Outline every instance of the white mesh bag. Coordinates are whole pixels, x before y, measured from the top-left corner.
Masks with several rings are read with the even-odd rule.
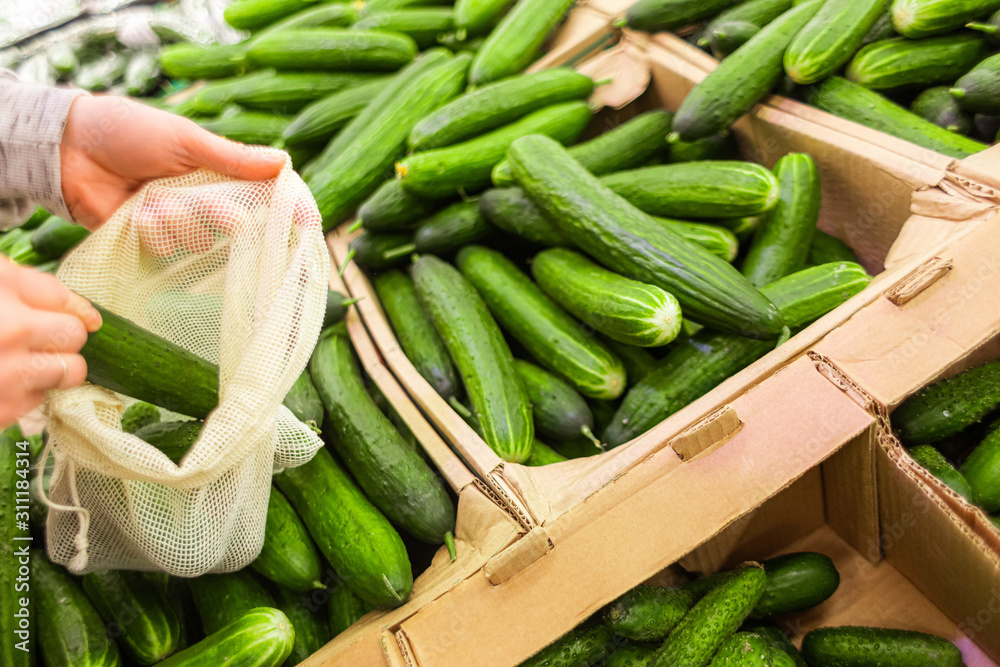
[[[94,385],[49,392],[45,405],[51,453],[56,461],[51,481],[47,539],[50,558],[77,573],[106,568],[157,570],[184,577],[240,569],[252,561],[261,549],[272,472],[309,461],[323,443],[281,403],[306,364],[318,337],[324,313],[330,266],[318,210],[306,186],[287,163],[276,179],[254,182],[236,180],[205,170],[148,184],[62,262],[57,277],[72,289],[108,309],[220,366],[219,403],[186,456],[176,465],[150,444],[121,430],[120,419],[128,401],[116,393]],[[195,299],[202,309],[197,317],[173,311],[184,298]]]

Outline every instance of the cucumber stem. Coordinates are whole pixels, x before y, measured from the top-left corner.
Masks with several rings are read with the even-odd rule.
[[[338,276],[342,278],[345,272],[347,267],[351,262],[356,254],[356,249],[350,248],[344,260],[338,270]]]
[[[1000,26],[989,23],[981,22],[971,22],[966,25],[967,28],[991,35],[996,35],[1000,34]]]
[[[444,537],[444,541],[449,553],[451,561],[454,562],[457,558],[457,554],[455,542],[454,537],[452,531],[448,531]]]
[[[680,136],[678,132],[672,132],[667,135],[666,140],[668,144],[672,144],[676,143],[680,140]]]
[[[312,582],[312,588],[315,589],[319,589],[326,590],[327,586],[322,582],[318,580],[316,580]]]
[[[348,307],[355,304],[359,302],[363,297],[356,297],[358,298],[346,299],[340,303],[344,307]]]
[[[960,99],[964,98],[966,93],[963,89],[957,88],[950,88],[949,93],[954,97]]]
[[[447,402],[463,419],[467,419],[471,418],[471,412],[453,395]]]
[[[792,334],[789,327],[785,326],[776,342],[775,347],[779,347],[789,340]]]
[[[625,19],[624,17],[619,19],[614,22],[614,27],[619,28],[627,26],[628,23],[626,17]]]
[[[408,243],[393,249],[385,251],[381,257],[385,260],[392,260],[404,256],[413,252],[417,249],[414,243]]]
[[[599,449],[603,452],[605,448],[604,444],[595,436],[590,427],[584,425],[581,429],[581,434]]]
[[[601,86],[609,84],[614,81],[613,77],[611,77],[595,82],[594,85],[595,88]]]
[[[360,229],[363,225],[363,220],[359,217],[348,229],[348,233],[352,233]]]

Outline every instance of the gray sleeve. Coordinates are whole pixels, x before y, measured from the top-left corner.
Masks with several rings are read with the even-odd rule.
[[[86,93],[82,91],[55,88],[20,82],[8,71],[0,70],[0,229],[20,224],[40,205],[53,214],[72,220],[62,196],[59,148],[69,108],[75,98]]]

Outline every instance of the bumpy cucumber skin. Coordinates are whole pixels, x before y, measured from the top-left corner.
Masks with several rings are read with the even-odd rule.
[[[791,153],[781,158],[775,167],[778,187],[777,204],[758,226],[742,267],[744,275],[757,287],[762,287],[796,271],[804,266],[818,220],[821,201],[821,189],[818,169],[812,158],[805,154]]]
[[[747,629],[761,637],[770,647],[774,661],[774,667],[809,667],[796,647],[778,626],[773,624],[749,625]]]
[[[618,648],[612,655],[605,660],[604,667],[647,667],[653,658],[658,646],[650,644],[628,644]]]
[[[285,662],[283,667],[294,667],[304,661],[321,648],[331,639],[325,607],[316,604],[309,593],[292,591],[281,586],[276,586],[275,593],[277,608],[287,616],[294,629],[294,641],[292,650]]]
[[[976,34],[963,33],[925,39],[915,42],[906,38],[896,38],[870,44],[858,51],[847,67],[846,77],[850,80],[872,90],[922,88],[955,81],[983,58],[986,52],[984,38]]]
[[[426,200],[409,193],[399,179],[390,179],[385,182],[367,199],[359,207],[357,217],[363,224],[367,231],[378,233],[403,231],[417,226],[424,217],[432,213],[439,207],[441,203]]]
[[[530,402],[516,369],[511,352],[483,299],[465,277],[454,267],[431,255],[424,255],[413,265],[412,274],[420,302],[443,340],[459,372],[488,445],[504,460],[521,464],[529,457],[534,437],[534,427]]]
[[[961,473],[936,449],[929,445],[918,445],[908,451],[915,462],[959,495],[971,502],[972,492],[970,485]]]
[[[895,31],[909,39],[917,39],[950,32],[965,25],[969,21],[985,16],[1000,8],[1000,3],[995,0],[894,0],[891,9]]]
[[[354,261],[359,265],[372,271],[379,271],[399,265],[408,260],[407,252],[399,252],[405,249],[412,249],[412,233],[373,233],[365,230],[350,242],[349,248],[355,252]]]
[[[252,609],[203,640],[159,663],[157,667],[200,667],[211,664],[224,664],[228,667],[279,667],[293,651],[295,630],[286,615],[278,609],[264,607]]]
[[[926,89],[915,99],[911,106],[911,110],[916,114],[940,127],[956,133],[966,135],[971,134],[973,127],[973,119],[971,114],[961,109],[956,98],[952,96],[947,85]]]
[[[318,430],[323,422],[323,406],[310,377],[307,369],[303,371],[283,400],[283,404],[288,407],[298,420]]]
[[[770,647],[764,639],[750,632],[738,632],[725,641],[712,659],[709,667],[773,667],[773,659]]]
[[[83,589],[122,648],[129,656],[141,665],[150,665],[157,663],[177,651],[180,635],[180,621],[165,594],[153,585],[149,577],[140,572],[105,570],[87,573],[82,580]]]
[[[397,532],[325,448],[321,448],[310,462],[295,468],[290,468],[275,476],[274,481],[295,509],[323,554],[349,587],[372,604],[391,607],[400,606],[408,597],[412,587],[412,574],[405,546]]]
[[[481,213],[476,201],[456,203],[425,219],[416,229],[414,235],[414,244],[417,253],[428,253],[440,255],[446,255],[456,251],[468,244],[481,242],[490,238],[496,230]]]
[[[673,295],[655,286],[638,282],[604,269],[578,253],[564,248],[552,248],[536,255],[531,264],[532,274],[539,286],[557,303],[570,313],[595,330],[622,343],[643,347],[662,346],[674,340],[680,331],[681,317],[680,307]]]
[[[698,597],[692,592],[678,587],[666,588],[644,585],[640,585],[627,592],[610,604],[604,614],[604,623],[618,635],[637,641],[649,641],[662,639],[668,635],[697,601]]]
[[[159,422],[161,418],[161,413],[158,407],[143,401],[137,401],[126,409],[122,416],[121,422],[122,430],[129,433],[134,433],[141,428],[153,423]]]
[[[747,23],[756,26],[758,30],[772,21],[796,4],[791,0],[749,0],[737,4],[721,12],[706,25],[703,35],[698,39],[698,45],[704,47],[710,43],[716,30],[723,24],[736,23]]]
[[[203,630],[206,635],[211,635],[256,607],[275,607],[274,599],[257,578],[248,569],[222,574],[208,574],[189,580],[188,585],[190,589],[201,620]]]
[[[406,443],[389,420],[368,396],[353,357],[353,349],[345,327],[338,325],[326,330],[321,336],[310,362],[310,371],[331,423],[338,425],[328,433],[337,453],[370,500],[392,521],[418,539],[429,544],[442,544],[446,534],[455,530],[455,507],[441,480],[421,456]]]
[[[434,389],[439,395],[448,400],[459,395],[461,387],[453,364],[444,343],[422,309],[412,279],[400,270],[382,271],[375,277],[373,283],[380,302],[392,326],[400,345],[419,373]]]
[[[547,445],[536,439],[533,444],[531,456],[524,464],[530,467],[538,467],[561,462],[568,460],[567,458]]]
[[[570,383],[582,394],[593,398],[612,399],[620,395],[625,388],[625,372],[621,361],[600,342],[584,334],[576,321],[551,300],[540,288],[511,261],[498,252],[481,246],[466,246],[456,256],[457,267],[479,293],[501,326],[530,352],[540,364]]]
[[[785,49],[797,34],[816,13],[823,3],[817,0],[794,7],[777,18],[726,59],[689,93],[681,105],[674,119],[673,130],[683,141],[691,141],[709,136],[726,129],[738,118],[748,111],[774,87],[784,74],[782,59]]]
[[[351,27],[356,30],[372,30],[401,33],[407,35],[415,41],[420,50],[436,45],[440,36],[454,29],[454,15],[452,9],[445,7],[419,7],[394,10],[375,14],[369,14]]]
[[[521,663],[520,667],[571,667],[595,664],[614,650],[615,645],[613,636],[610,629],[602,625],[596,625],[591,627],[579,627],[571,631],[529,659]]]
[[[185,421],[153,422],[135,430],[134,435],[152,445],[161,451],[174,463],[179,463],[197,439],[204,424],[199,420]]]
[[[956,97],[961,108],[977,113],[993,115],[1000,114],[1000,54],[985,59],[960,78],[951,90],[952,95]]]
[[[306,106],[282,131],[282,135],[287,145],[317,144],[321,145],[358,114],[389,84],[386,78],[377,79],[332,94]]]
[[[739,151],[732,134],[727,129],[720,132],[698,139],[689,142],[679,138],[668,143],[668,153],[665,163],[679,163],[710,160],[722,160],[735,159],[739,157]]]
[[[688,316],[707,325],[764,339],[779,337],[784,324],[778,310],[729,264],[656,222],[614,193],[572,159],[561,146],[546,137],[531,136],[515,141],[508,155],[515,175],[529,196],[561,233],[572,239],[576,245],[610,269],[638,281],[653,284],[673,294]]]
[[[831,559],[823,554],[812,552],[799,552],[776,557],[762,562],[766,575],[766,583],[765,590],[750,614],[753,619],[764,619],[804,611],[818,605],[830,597],[839,588],[840,576]]]
[[[630,28],[650,32],[672,31],[698,22],[713,15],[734,4],[736,0],[640,0],[629,8],[625,16],[625,23]]]
[[[895,667],[920,667],[928,664],[937,667],[959,667],[963,664],[961,652],[954,644],[940,637],[918,632],[903,630],[845,626],[816,629],[806,634],[802,642],[802,655],[811,667],[836,667],[843,665],[862,667],[891,664]]]
[[[717,24],[712,33],[710,47],[713,55],[720,60],[730,55],[747,42],[761,30],[760,26],[744,21],[732,21]]]
[[[511,235],[542,246],[572,245],[572,243],[547,220],[541,212],[527,197],[523,189],[511,187],[488,190],[479,197],[478,204],[481,212],[492,224]]]
[[[825,3],[816,14],[795,37],[785,52],[783,58],[785,71],[796,83],[804,85],[817,82],[833,74],[857,52],[866,36],[879,19],[884,15],[890,0],[843,0],[839,2]]]
[[[764,591],[766,576],[762,567],[754,562],[738,569],[694,605],[670,634],[654,658],[651,667],[704,667],[711,657],[746,618]]]
[[[16,423],[0,433],[0,560],[5,566],[0,569],[0,611],[2,615],[0,625],[3,635],[0,639],[0,664],[11,667],[34,667],[38,640],[35,630],[35,617],[37,605],[34,601],[35,595],[18,595],[17,582],[19,566],[28,564],[23,554],[18,553],[19,547],[29,543],[14,538],[29,536],[29,531],[17,529],[17,520],[29,521],[33,517],[26,517],[24,513],[26,506],[17,502],[19,492],[23,493],[28,486],[35,487],[35,471],[29,472],[30,457],[17,455],[23,451],[16,443],[27,440]],[[20,618],[14,614],[26,614],[24,625],[20,625]],[[22,650],[15,646],[23,641],[28,650]],[[46,557],[40,552],[31,552],[31,557]],[[27,636],[17,636],[16,632],[27,631]],[[27,606],[20,605],[22,598],[26,598]],[[35,587],[35,582],[29,582],[29,586]]]
[[[961,471],[971,488],[973,502],[990,514],[1000,512],[1000,422],[995,422],[982,442],[974,448],[961,467]]]
[[[278,489],[271,487],[266,517],[264,541],[260,553],[250,565],[256,572],[283,587],[296,591],[306,591],[322,586],[323,564],[306,528],[288,501]]]
[[[892,415],[892,424],[903,443],[908,445],[931,444],[937,440],[954,434],[983,419],[1000,405],[1000,394],[995,389],[1000,386],[1000,360],[984,364],[943,380],[931,384],[904,401]]]
[[[569,439],[580,436],[584,429],[591,430],[594,424],[592,412],[586,402],[575,389],[561,379],[541,368],[523,360],[515,360],[516,367],[531,401],[536,431],[540,435],[560,440]]]
[[[328,604],[329,608],[328,614],[331,636],[335,637],[344,631],[367,613],[375,608],[359,597],[348,587],[342,584],[338,584],[330,588]]]

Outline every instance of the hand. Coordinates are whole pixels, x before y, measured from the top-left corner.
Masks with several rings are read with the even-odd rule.
[[[147,182],[157,178],[182,175],[203,167],[240,179],[258,180],[276,177],[285,162],[283,156],[254,151],[204,130],[188,119],[123,98],[111,96],[82,96],[75,99],[69,111],[60,149],[62,190],[68,208],[74,219],[89,230],[94,231]]]
[[[101,315],[82,297],[69,290],[52,276],[27,267],[19,266],[0,256],[0,310],[4,315],[0,320],[0,428],[6,428],[41,403],[47,390],[55,388],[68,388],[83,383],[87,373],[86,362],[78,352],[86,342],[88,333],[101,327]]]

